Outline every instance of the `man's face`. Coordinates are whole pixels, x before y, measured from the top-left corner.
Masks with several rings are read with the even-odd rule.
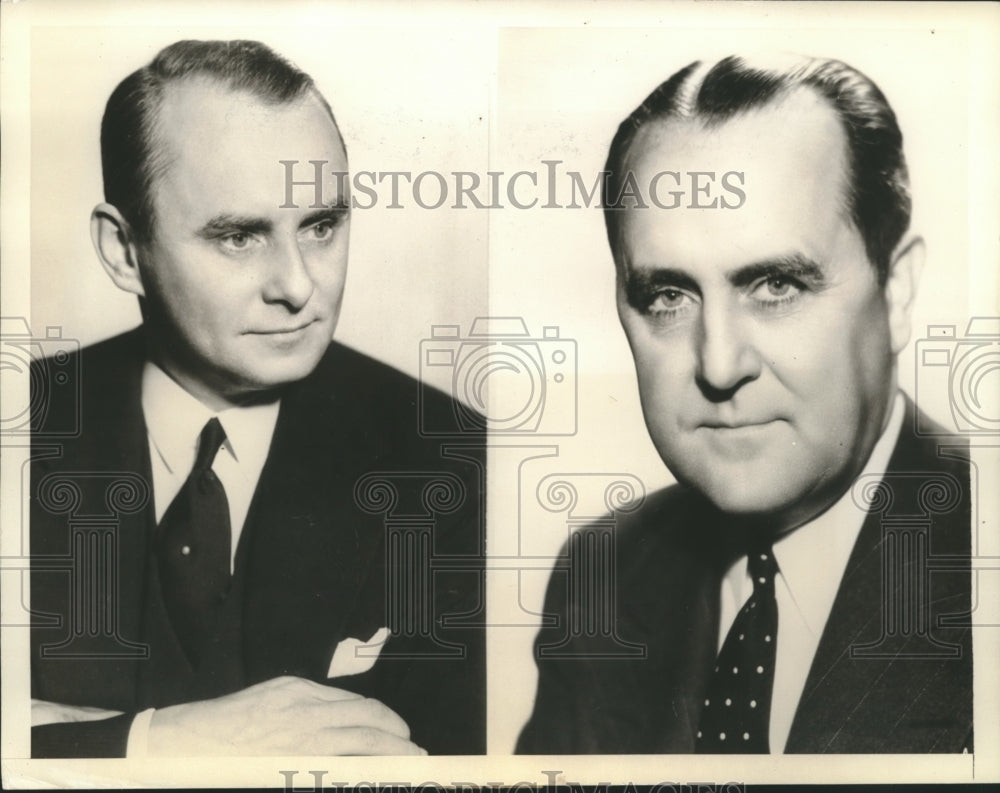
[[[716,172],[712,195],[685,196],[678,209],[624,209],[619,248],[618,310],[634,356],[646,423],[659,453],[678,480],[691,485],[725,512],[769,520],[776,531],[795,527],[832,504],[862,468],[883,427],[895,385],[894,355],[906,340],[890,332],[891,297],[879,287],[860,236],[847,217],[844,200],[846,141],[834,111],[806,91],[708,130],[695,121],[656,123],[641,130],[626,163],[643,187],[658,173],[701,171]],[[719,194],[720,177],[728,171],[744,171],[745,202],[738,208],[688,208],[691,203],[706,204]],[[660,179],[659,203],[669,206],[674,182]],[[726,204],[738,204],[735,194],[726,193]]]
[[[155,360],[185,388],[211,406],[219,409],[249,396],[305,377],[315,368],[331,339],[338,317],[346,272],[348,244],[348,196],[341,193],[334,171],[347,171],[346,155],[334,124],[316,96],[308,95],[288,105],[266,105],[247,93],[234,93],[208,80],[187,80],[167,87],[157,131],[167,166],[152,184],[155,219],[151,243],[140,247],[139,264],[144,298],[144,316]],[[314,173],[310,160],[324,160],[323,208],[315,208],[315,190],[311,185],[295,188],[293,201],[299,208],[279,208],[285,201],[285,169],[280,160],[299,160],[293,178],[304,181]]]

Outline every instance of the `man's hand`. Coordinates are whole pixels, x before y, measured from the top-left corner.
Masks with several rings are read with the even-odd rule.
[[[409,728],[402,718],[379,701],[296,677],[280,677],[219,698],[167,707],[153,713],[148,736],[148,754],[161,756],[308,755],[421,755],[427,752],[409,741]]]

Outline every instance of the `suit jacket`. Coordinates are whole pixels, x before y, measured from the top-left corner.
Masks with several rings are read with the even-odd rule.
[[[969,463],[960,441],[953,440],[949,451],[938,454],[939,439],[914,436],[914,407],[909,403],[902,433],[851,554],[804,687],[785,748],[786,753],[907,753],[972,751],[972,682]],[[572,585],[573,571],[556,569],[550,582],[544,613],[555,619],[540,631],[535,646],[539,682],[533,714],[519,738],[519,753],[693,753],[702,704],[715,662],[719,624],[721,580],[735,553],[725,518],[692,492],[675,485],[650,497],[635,513],[619,515],[614,541],[616,584],[604,578],[596,600],[615,613],[614,631],[574,630],[572,626],[587,625],[588,603]],[[570,559],[584,559],[569,548],[563,553]],[[823,548],[816,549],[816,565],[823,564]],[[583,548],[587,538],[569,541]]]
[[[285,389],[273,439],[237,548],[233,603],[214,669],[191,671],[164,625],[151,616],[149,543],[154,524],[148,440],[139,399],[144,344],[140,329],[88,348],[61,370],[77,373],[80,388],[36,390],[31,479],[32,697],[47,701],[120,710],[127,715],[100,721],[34,727],[33,756],[122,756],[133,714],[142,709],[220,695],[285,674],[325,682],[335,647],[348,637],[368,641],[382,625],[394,630],[372,670],[328,682],[383,701],[410,725],[412,739],[432,753],[482,753],[485,749],[485,657],[483,562],[484,469],[482,436],[468,435],[463,459],[442,456],[441,445],[419,434],[420,418],[440,424],[455,408],[447,396],[414,380],[334,342],[312,375]],[[71,426],[73,411],[79,417],[77,438],[47,443],[45,426]]]

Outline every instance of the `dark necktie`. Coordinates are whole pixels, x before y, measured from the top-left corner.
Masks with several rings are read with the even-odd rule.
[[[696,743],[696,753],[769,753],[768,735],[777,641],[778,613],[775,597],[775,576],[778,571],[771,547],[751,551],[748,557],[748,567],[753,583],[753,593],[735,619],[718,656],[715,669],[705,697]]]
[[[218,611],[230,585],[230,553],[231,535],[228,503],[224,488],[210,467],[226,436],[219,420],[213,417],[200,433],[195,463],[183,486],[166,511],[158,527],[156,548],[163,600],[177,636],[192,665],[197,665],[203,649],[213,636]]]

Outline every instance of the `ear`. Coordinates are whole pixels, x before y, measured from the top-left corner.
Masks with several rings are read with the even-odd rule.
[[[116,285],[124,291],[144,297],[144,289],[138,264],[138,247],[129,224],[116,207],[107,203],[100,203],[94,209],[91,216],[91,237],[98,256],[105,270]]]
[[[887,306],[892,353],[899,354],[908,342],[911,334],[912,311],[916,296],[917,288],[925,259],[925,245],[922,237],[913,237],[903,241],[897,249],[891,262],[884,292]]]

